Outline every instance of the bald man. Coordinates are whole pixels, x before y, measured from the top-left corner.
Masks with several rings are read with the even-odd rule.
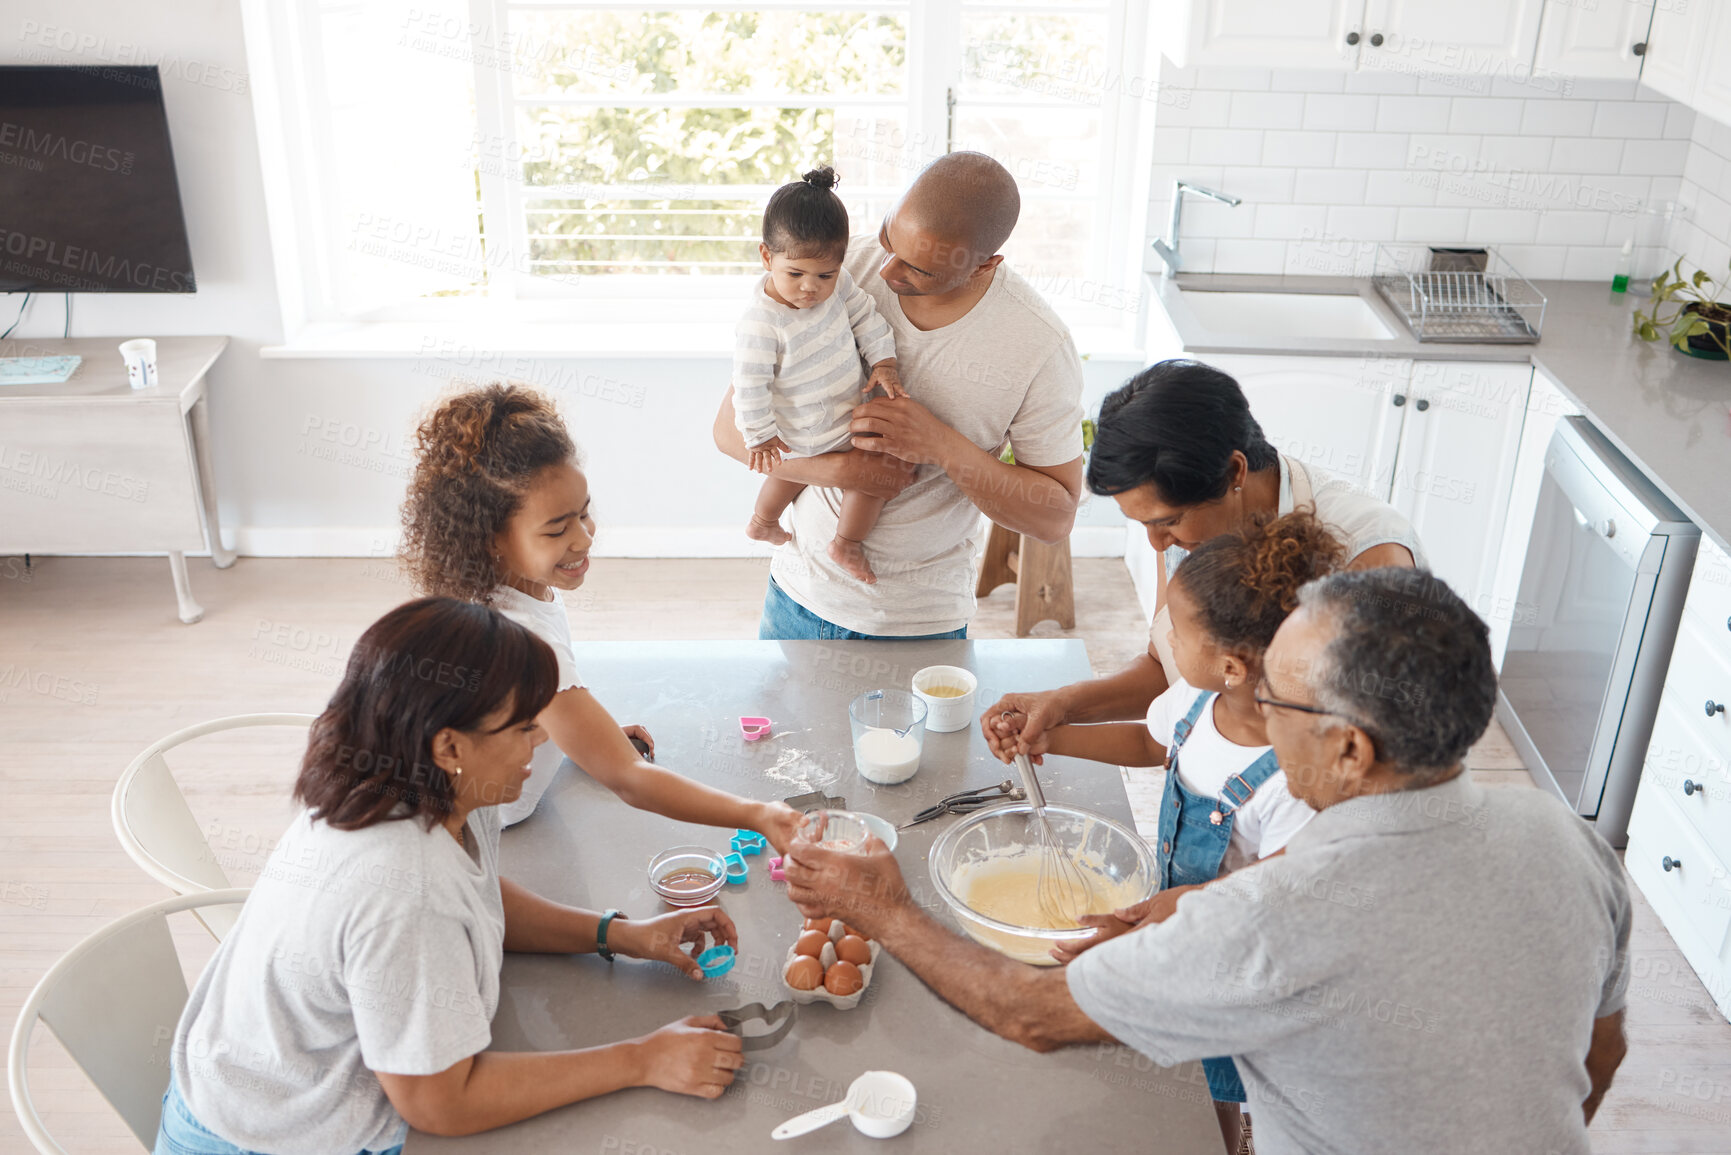
[[[1072,526],[1082,486],[1081,364],[1067,327],[998,251],[1017,223],[1020,201],[1013,177],[991,157],[967,152],[946,155],[925,168],[885,218],[875,237],[855,237],[843,265],[871,297],[893,331],[906,398],[870,400],[854,410],[854,450],[780,462],[772,474],[808,486],[792,507],[793,540],[774,555],[760,629],[764,639],[910,639],[963,637],[974,610],[973,569],[981,543],[980,512],[1007,528],[1051,543],[1066,538]],[[828,557],[826,546],[835,534],[843,489],[860,489],[890,500],[864,546],[878,580],[871,586],[850,577]],[[717,415],[713,436],[720,451],[744,464],[748,452],[734,422],[731,392]],[[1007,440],[1014,446],[1015,465],[997,459]]]

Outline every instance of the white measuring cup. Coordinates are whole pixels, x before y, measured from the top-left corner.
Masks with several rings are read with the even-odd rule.
[[[901,1074],[885,1071],[866,1071],[853,1080],[843,1101],[825,1106],[790,1119],[772,1131],[772,1138],[778,1140],[790,1139],[821,1128],[845,1116],[849,1118],[857,1130],[872,1138],[891,1138],[904,1132],[914,1121],[917,1097],[913,1084]]]

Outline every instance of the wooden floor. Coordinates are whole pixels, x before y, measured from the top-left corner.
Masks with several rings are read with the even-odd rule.
[[[0,1019],[8,1031],[29,988],[63,951],[111,919],[169,893],[140,873],[116,845],[107,809],[114,780],[132,756],[155,738],[197,721],[245,712],[320,710],[356,637],[377,615],[409,596],[389,561],[244,559],[225,573],[198,559],[188,563],[206,618],[190,628],[176,621],[167,564],[161,559],[47,558],[30,568],[0,558],[0,832]],[[1639,896],[1629,1013],[1630,1055],[1593,1129],[1595,1151],[1607,1153],[1693,1152],[1731,1155],[1731,1029]],[[761,561],[598,561],[585,588],[567,598],[574,634],[580,639],[754,637],[767,569]],[[198,817],[234,881],[249,884],[286,820],[285,790],[297,762],[300,734],[276,728],[201,743],[174,767]],[[37,1028],[30,1083],[51,1131],[73,1152],[134,1152],[139,1148],[46,1031]],[[1075,563],[1078,631],[1060,631],[1046,622],[1036,634],[1084,638],[1096,672],[1115,670],[1144,647],[1146,632],[1126,571],[1119,561],[1083,559]],[[1530,789],[1530,779],[1496,727],[1469,758],[1475,776],[1492,785]],[[1013,589],[1006,586],[984,601],[970,631],[977,638],[1012,636]],[[190,923],[176,932],[189,973],[195,975],[212,949],[207,935]],[[1158,778],[1127,782],[1140,820],[1150,819],[1158,805]],[[0,1119],[0,1154],[29,1150],[10,1112]]]

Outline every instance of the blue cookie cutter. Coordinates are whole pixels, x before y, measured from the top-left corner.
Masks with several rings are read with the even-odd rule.
[[[765,850],[768,845],[767,837],[757,832],[740,828],[731,838],[731,848],[733,852],[745,856],[757,855]]]
[[[749,872],[743,856],[736,851],[723,856],[724,869],[727,882],[736,884],[746,882]]]
[[[735,953],[732,947],[725,945],[718,945],[697,955],[695,960],[706,978],[718,978],[728,973],[735,963]]]

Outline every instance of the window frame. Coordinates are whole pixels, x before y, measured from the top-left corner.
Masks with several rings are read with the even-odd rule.
[[[582,321],[596,327],[644,321],[643,302],[656,301],[656,320],[730,326],[737,313],[740,291],[753,274],[680,277],[663,274],[607,274],[589,284],[549,284],[515,268],[490,275],[485,296],[423,297],[348,314],[336,306],[332,285],[341,236],[322,101],[304,95],[323,80],[316,0],[241,0],[266,200],[285,339],[281,356],[312,355],[334,333],[333,352],[367,348],[365,329],[376,328],[384,343],[400,348],[406,327],[463,325],[473,330],[562,327],[565,335],[537,338],[534,343],[583,350],[590,340],[569,307],[582,302]],[[1140,348],[1148,295],[1143,289],[1154,112],[1152,100],[1127,97],[1122,78],[1159,74],[1148,14],[1130,0],[1106,0],[1108,73],[1117,72],[1121,90],[1102,96],[1099,187],[1086,200],[1097,219],[1088,276],[1133,302],[1102,312],[1035,282],[1087,351],[1125,352]],[[944,141],[952,128],[947,97],[961,80],[962,13],[1021,12],[1034,5],[951,0],[657,0],[639,5],[650,10],[736,10],[903,11],[908,21],[907,99],[892,102],[906,111],[910,139]],[[501,227],[517,246],[527,242],[525,197],[497,165],[478,172],[482,229],[489,238]],[[487,67],[475,53],[476,135],[504,141],[515,140],[515,108],[507,71]],[[565,8],[598,9],[640,6],[632,0],[465,0],[475,29],[504,29],[510,11]],[[1062,100],[972,98],[963,106],[1026,109],[1075,107]],[[818,94],[748,100],[783,107],[838,105],[835,98]],[[742,199],[767,195],[768,189],[744,185],[725,188]],[[1061,198],[1024,188],[1025,200],[1082,199]],[[900,189],[866,189],[862,196],[894,196]],[[846,101],[854,106],[885,102],[881,96]],[[614,100],[597,93],[594,103],[638,104]],[[638,195],[640,186],[615,186]]]

